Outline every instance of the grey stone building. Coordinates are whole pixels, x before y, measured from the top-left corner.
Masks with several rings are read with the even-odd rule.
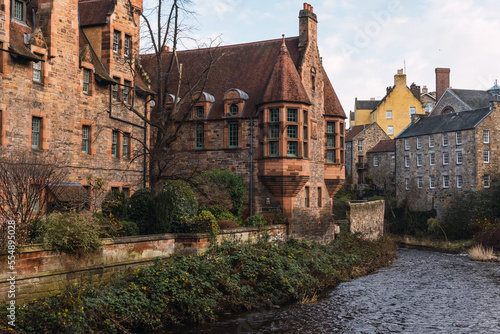
[[[378,190],[382,191],[386,201],[393,201],[395,194],[395,140],[390,139],[388,140],[381,140],[373,147],[367,151],[367,162],[368,174],[371,178],[373,183]]]
[[[398,207],[407,203],[411,210],[421,211],[435,209],[440,217],[448,200],[463,191],[473,191],[490,187],[491,181],[499,166],[500,106],[499,102],[492,102],[490,106],[479,109],[448,113],[424,117],[416,120],[405,129],[396,139],[395,151],[396,161],[396,195]],[[446,91],[451,94],[451,90]]]
[[[368,174],[367,172],[368,166],[366,158],[366,153],[377,144],[380,140],[389,140],[390,138],[380,126],[376,123],[372,123],[367,125],[361,125],[353,126],[345,136],[345,155],[346,175],[352,175],[352,184],[365,184],[365,178]]]

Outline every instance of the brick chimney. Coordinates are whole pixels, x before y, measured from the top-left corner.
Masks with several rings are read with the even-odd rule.
[[[448,68],[437,68],[435,69],[436,79],[436,101],[440,101],[439,100],[446,90],[448,88],[450,88],[450,69]]]
[[[421,95],[420,86],[418,86],[414,83],[412,83],[410,87],[410,89],[413,95],[420,101],[421,97]]]
[[[317,40],[317,15],[313,11],[313,7],[307,3],[303,3],[303,9],[299,13],[299,47],[304,47],[311,43],[316,44]]]
[[[422,94],[427,94],[428,93],[428,89],[426,85],[425,84],[422,88]]]

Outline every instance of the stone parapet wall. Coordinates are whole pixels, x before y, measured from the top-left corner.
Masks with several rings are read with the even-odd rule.
[[[371,240],[379,238],[383,235],[385,204],[384,199],[375,201],[356,203],[350,202],[349,205],[350,209],[347,216],[350,224],[350,233],[360,233],[367,239]]]
[[[74,284],[81,284],[85,282],[98,282],[111,277],[114,273],[125,273],[152,264],[155,258],[166,258],[176,255],[201,255],[210,247],[210,235],[202,233],[196,234],[165,234],[109,239],[104,239],[103,244],[96,252],[89,254],[81,252],[76,254],[59,253],[44,245],[23,246],[17,248],[15,273],[16,299],[18,303],[45,296]],[[276,225],[259,228],[241,228],[222,230],[216,239],[219,243],[224,240],[237,241],[235,240],[254,242],[261,236],[267,233],[272,240],[285,239],[287,234],[286,225]],[[0,254],[0,300],[6,300],[11,285],[9,279],[12,275],[7,262],[8,254]]]

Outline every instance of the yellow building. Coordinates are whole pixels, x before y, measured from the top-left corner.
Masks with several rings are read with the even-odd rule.
[[[389,136],[392,139],[410,123],[412,115],[416,114],[421,115],[425,115],[425,111],[422,106],[421,102],[406,84],[406,74],[403,73],[403,70],[398,70],[394,78],[394,87],[387,87],[387,92],[383,99],[379,101],[375,100],[355,100],[355,110],[351,115],[351,126],[377,123]]]

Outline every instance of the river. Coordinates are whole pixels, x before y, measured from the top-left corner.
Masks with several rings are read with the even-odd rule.
[[[343,283],[322,296],[316,304],[300,305],[290,305],[277,309],[259,311],[216,323],[197,327],[184,327],[168,330],[164,333],[203,333],[207,334],[260,333],[425,333],[500,333],[500,263],[487,263],[471,261],[466,255],[444,253],[411,249],[400,249],[396,260],[392,267],[384,268],[373,274]]]

